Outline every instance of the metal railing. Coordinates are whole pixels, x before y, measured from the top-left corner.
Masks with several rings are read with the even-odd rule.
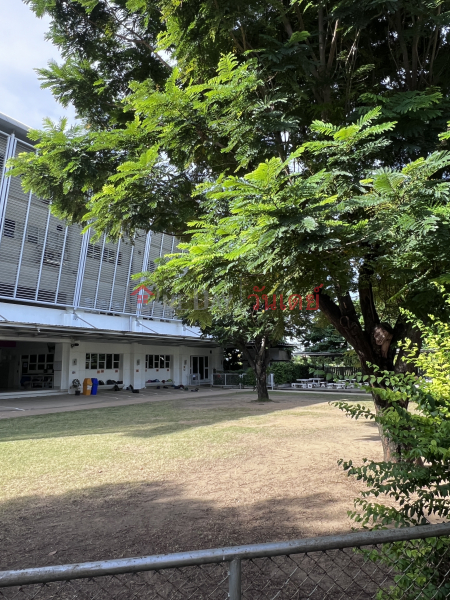
[[[255,385],[245,373],[221,372],[217,372],[212,375],[211,385],[221,387],[230,387],[242,389],[247,388],[254,388]],[[275,386],[273,373],[267,374],[267,384],[268,388],[273,390]]]
[[[339,378],[352,377],[357,374],[361,372],[361,368],[346,366],[328,366],[326,365],[324,369],[325,373],[330,373],[339,377]]]
[[[436,525],[377,531],[362,531],[345,535],[330,536],[276,543],[257,544],[134,558],[101,561],[0,572],[0,598],[19,600],[26,598],[104,600],[162,599],[167,600],[193,599],[198,600],[294,600],[307,598],[313,600],[363,600],[371,598],[435,599],[448,598],[450,594],[450,523]],[[414,560],[415,555],[425,557],[423,571],[418,572]]]

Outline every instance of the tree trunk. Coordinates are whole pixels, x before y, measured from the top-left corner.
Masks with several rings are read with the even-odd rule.
[[[256,388],[258,397],[258,401],[265,401],[269,400],[269,397],[267,385],[267,372],[265,364],[261,365],[257,363],[255,372],[256,378]]]
[[[399,318],[393,330],[392,337],[385,345],[378,345],[374,337],[374,330],[381,325],[375,306],[371,285],[368,278],[368,273],[362,271],[359,288],[360,307],[363,319],[362,327],[350,294],[346,293],[338,297],[338,305],[326,294],[320,293],[320,309],[329,321],[355,350],[360,360],[362,373],[366,375],[375,374],[374,366],[378,367],[383,370],[398,372],[405,372],[412,369],[405,361],[404,353],[400,352],[394,364],[395,350],[392,346],[397,342],[409,338],[420,345],[420,332],[411,325]],[[396,462],[400,455],[399,449],[390,439],[385,436],[379,427],[380,435],[384,453],[384,460]],[[382,399],[373,391],[372,395],[377,415],[390,406],[389,402]],[[407,409],[407,401],[402,406]]]
[[[270,400],[267,387],[267,368],[269,361],[269,344],[266,336],[255,339],[253,344],[254,350],[254,355],[250,352],[245,343],[239,343],[239,349],[241,350],[248,361],[255,374],[256,382],[256,388],[259,401],[266,401]]]

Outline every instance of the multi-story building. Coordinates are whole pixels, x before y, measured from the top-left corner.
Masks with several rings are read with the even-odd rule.
[[[125,241],[112,243],[103,237],[97,241],[91,241],[93,231],[82,234],[80,226],[66,224],[52,215],[48,202],[23,191],[19,177],[5,177],[7,159],[20,153],[36,151],[27,137],[26,126],[0,113],[0,390],[50,389],[59,390],[70,389],[73,379],[96,377],[103,381],[119,381],[142,389],[148,380],[172,380],[177,384],[188,384],[195,374],[195,381],[209,381],[213,368],[221,368],[222,353],[215,343],[201,338],[198,329],[184,327],[171,308],[160,301],[146,303],[145,290],[136,293],[132,274],[155,269],[155,259],[174,250],[175,240],[171,235],[143,231],[132,243]]]

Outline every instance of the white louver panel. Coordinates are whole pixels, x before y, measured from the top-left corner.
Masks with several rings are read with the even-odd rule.
[[[77,274],[80,254],[82,241],[81,227],[74,225],[66,228],[63,223],[59,223],[64,229],[65,243],[63,240],[64,250],[62,264],[60,268],[61,275],[59,281],[59,287],[57,297],[58,304],[73,306]]]
[[[161,256],[163,241],[165,235],[160,233],[154,233],[152,235],[147,266],[145,270],[150,272],[154,271],[157,265],[158,264],[154,261]],[[163,303],[159,300],[154,300],[147,305],[142,311],[142,314],[158,318],[163,318]]]
[[[49,203],[31,194],[24,194],[19,178],[4,179],[0,184],[0,195],[3,190],[0,244],[0,298],[16,299],[24,302],[65,306],[79,306],[85,309],[113,314],[139,314],[143,316],[175,319],[174,311],[160,301],[147,304],[137,302],[138,296],[132,293],[138,282],[132,279],[132,275],[144,271],[154,271],[156,258],[173,251],[174,238],[169,235],[140,232],[132,243],[123,240],[116,244],[107,241],[104,236],[95,242],[92,238],[93,232],[81,235],[82,227],[75,225],[68,226],[51,214]],[[0,134],[0,175],[3,171],[2,165],[10,152],[19,153],[33,150],[11,137]]]
[[[146,246],[147,234],[144,232],[140,232],[135,236],[134,245],[131,263],[131,270],[129,264],[129,279],[128,288],[126,295],[125,312],[136,314],[139,305],[139,311],[141,315],[144,308],[148,315],[148,309],[146,305],[142,303],[138,305],[137,298],[138,294],[133,292],[135,292],[134,288],[139,285],[139,281],[131,278],[132,275],[143,272],[144,268],[144,262]]]
[[[5,165],[5,159],[6,149],[8,138],[6,135],[0,133],[0,190],[2,185],[3,172]]]

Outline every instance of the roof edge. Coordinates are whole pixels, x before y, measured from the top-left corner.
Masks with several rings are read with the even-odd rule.
[[[30,144],[34,145],[34,142],[28,138],[28,133],[31,128],[27,125],[5,114],[0,112],[0,131],[10,135],[14,133],[16,137],[20,140]]]

